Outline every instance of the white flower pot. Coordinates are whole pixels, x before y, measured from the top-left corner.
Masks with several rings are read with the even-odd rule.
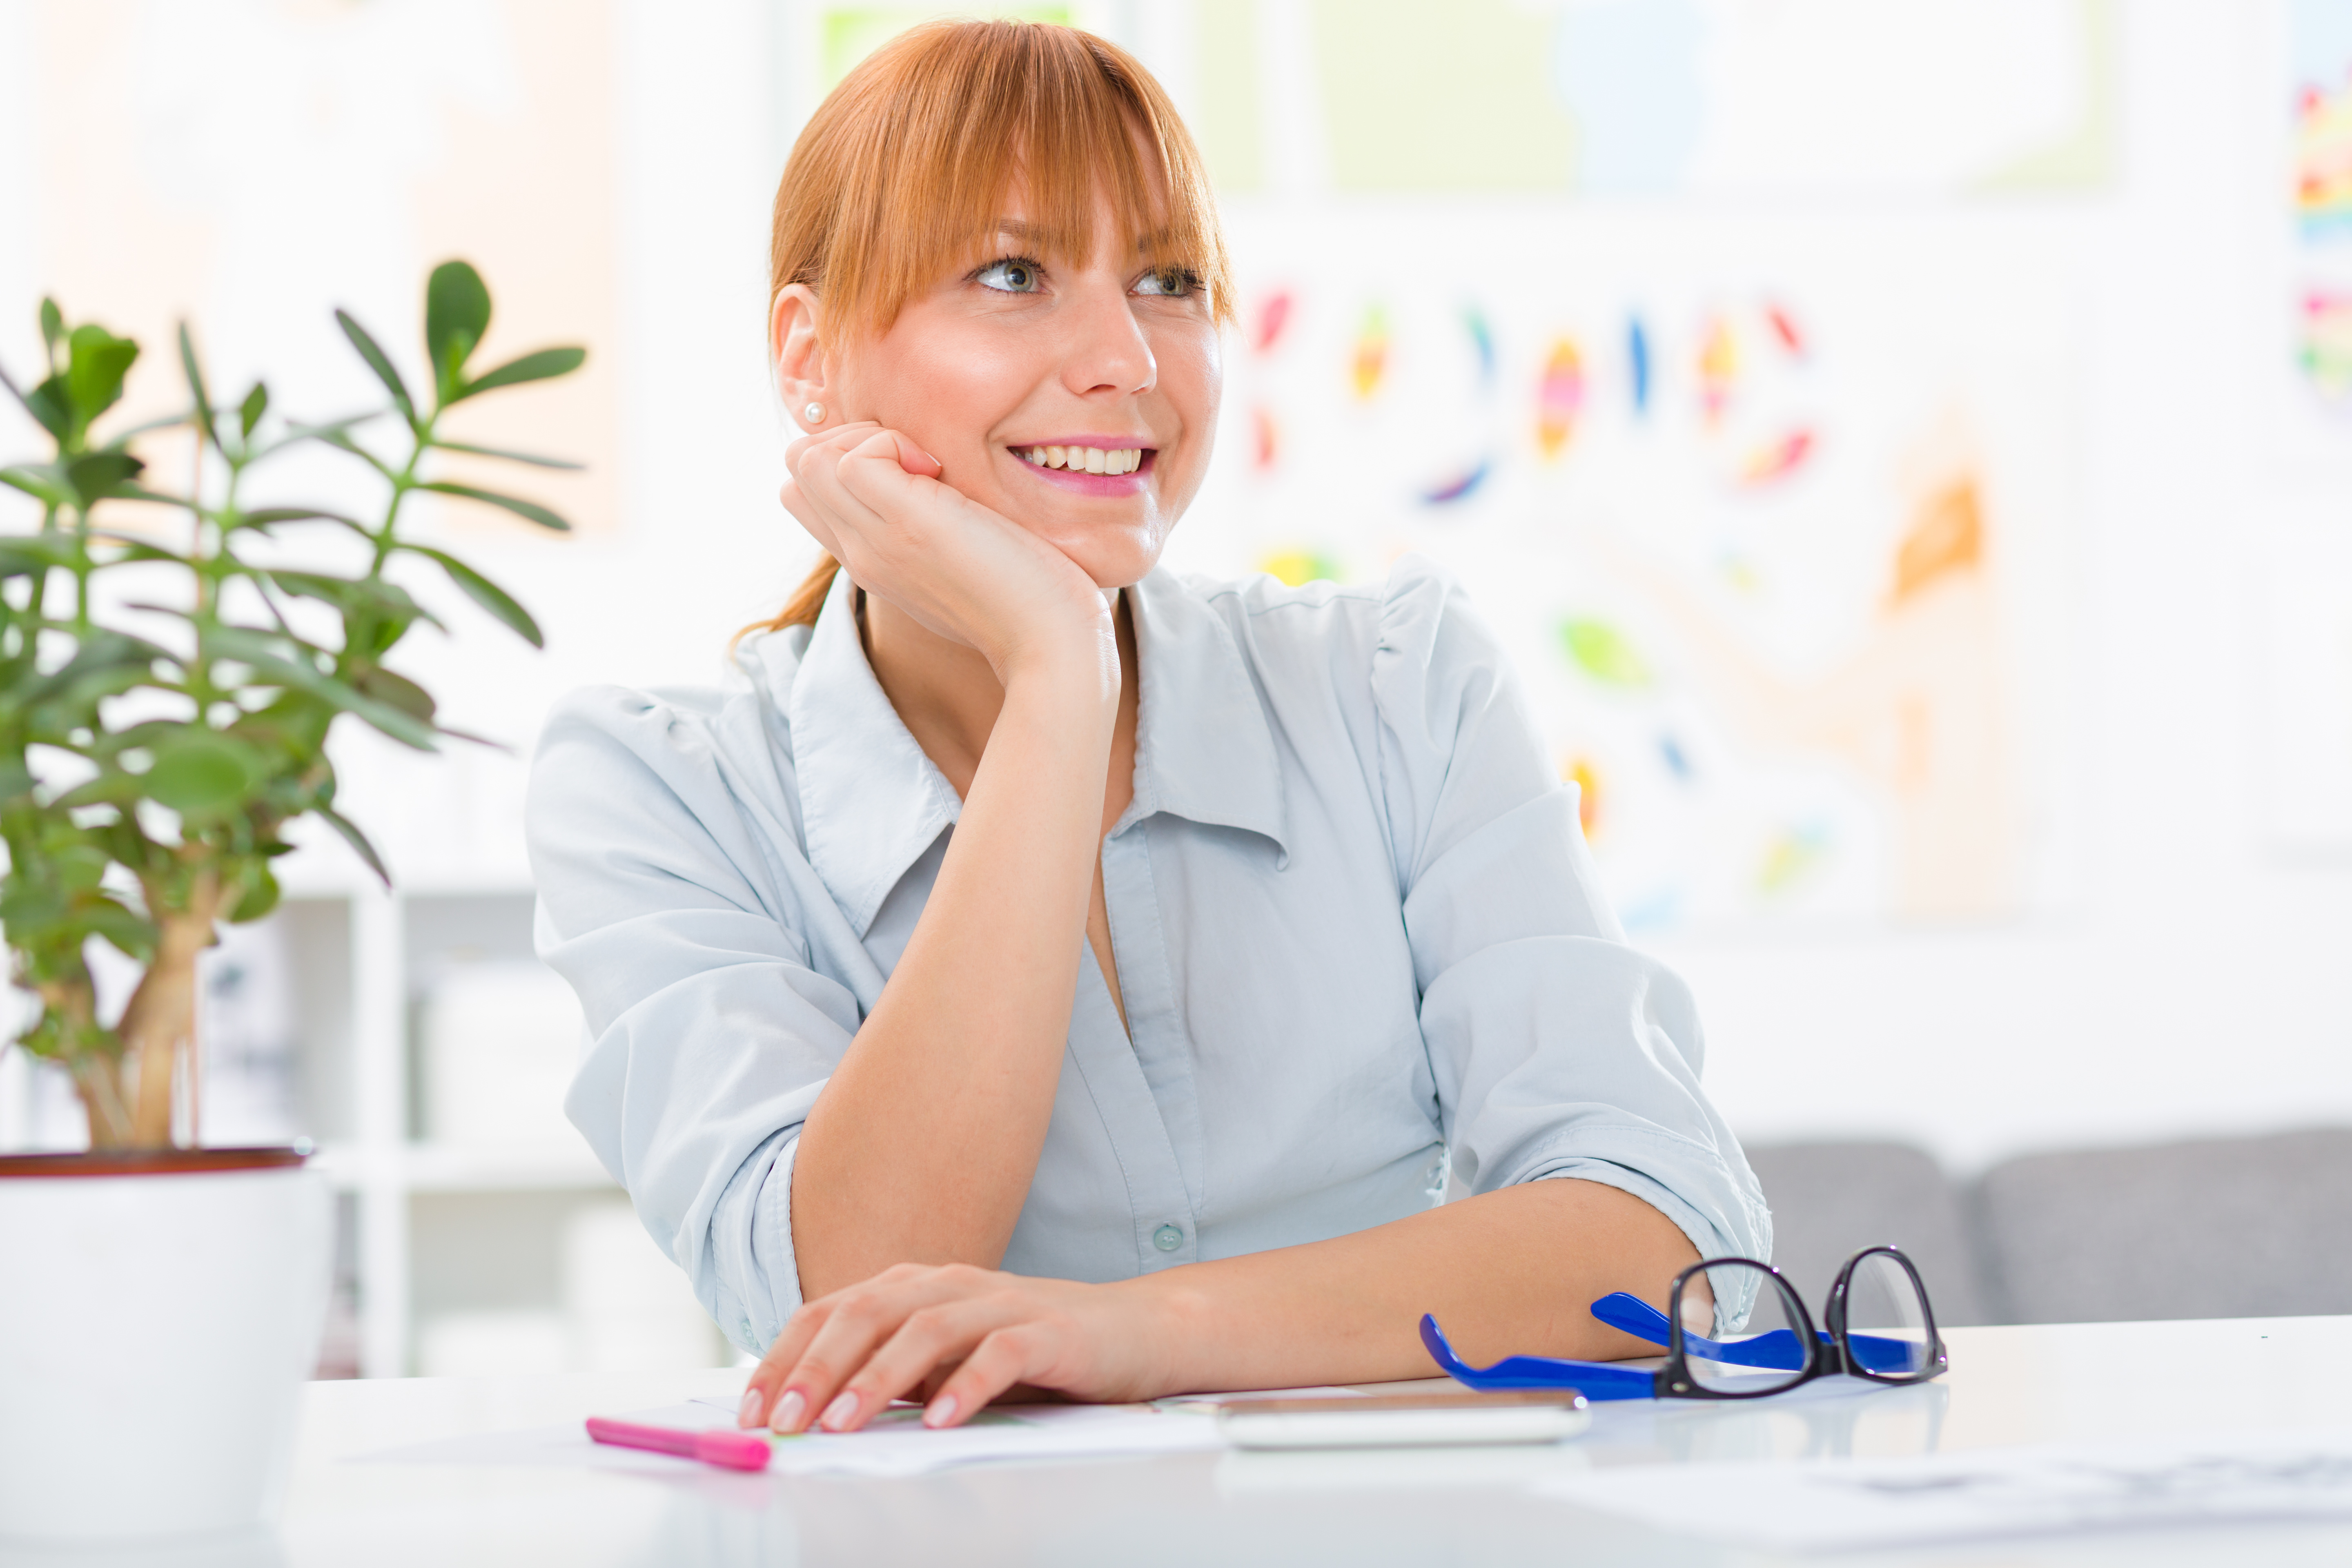
[[[0,1158],[0,1541],[125,1541],[250,1531],[274,1516],[290,1460],[300,1385],[314,1367],[333,1266],[331,1195],[295,1150],[194,1150],[147,1154]]]

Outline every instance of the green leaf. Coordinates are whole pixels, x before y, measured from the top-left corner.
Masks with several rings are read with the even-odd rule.
[[[439,449],[517,462],[552,469],[581,470],[586,466],[574,461],[478,446],[467,443],[436,438],[431,445]]]
[[[183,816],[216,816],[242,803],[246,794],[266,777],[266,762],[255,749],[228,735],[202,727],[185,729],[154,748],[154,763],[141,778],[145,795]]]
[[[240,427],[242,437],[249,440],[266,412],[268,405],[268,394],[265,384],[257,381],[251,389],[240,408]]]
[[[537,351],[509,362],[463,385],[447,402],[455,403],[500,387],[562,376],[579,368],[586,357],[586,351],[577,346]]]
[[[152,921],[111,899],[94,900],[79,912],[87,928],[131,958],[144,963],[153,955],[157,943],[157,931]]]
[[[78,785],[57,799],[55,804],[58,808],[70,811],[87,806],[102,805],[129,805],[147,792],[143,775],[131,773],[117,768],[110,768]]]
[[[360,829],[329,806],[320,805],[315,808],[320,816],[339,833],[387,887],[392,884],[389,873],[374,848]]]
[[[530,614],[502,589],[452,555],[434,548],[404,543],[400,548],[429,557],[440,565],[452,583],[482,607],[535,647],[545,647],[543,633]]]
[[[431,724],[436,707],[435,700],[415,682],[388,669],[376,668],[360,676],[353,684],[370,697],[396,708],[425,723]]]
[[[67,507],[74,504],[74,491],[57,464],[15,466],[0,470],[0,481],[42,501],[46,506]]]
[[[463,384],[463,366],[484,335],[491,316],[491,298],[477,269],[462,260],[449,260],[434,268],[426,290],[425,338],[428,355],[435,371],[440,403],[453,402]]]
[[[56,671],[29,682],[14,695],[26,707],[53,706],[77,721],[92,702],[152,681],[154,663],[170,656],[152,644],[112,631],[95,629],[85,634],[72,658]]]
[[[203,649],[209,658],[232,659],[250,666],[260,683],[290,686],[358,718],[390,737],[422,751],[437,750],[433,731],[397,708],[370,697],[342,680],[324,673],[307,661],[308,645],[239,628],[217,626],[205,631]]]
[[[239,869],[237,896],[226,917],[231,923],[245,924],[262,919],[273,911],[280,901],[281,889],[266,860],[256,858],[245,862]]]
[[[364,532],[364,525],[341,513],[307,507],[276,507],[256,509],[236,515],[236,525],[247,527],[266,527],[278,523],[314,520],[331,521]]]
[[[144,470],[144,462],[124,451],[108,448],[76,458],[66,466],[66,475],[84,510],[101,500],[122,494],[124,487]]]
[[[64,377],[54,374],[21,398],[29,414],[61,445],[77,440],[79,433],[74,428],[69,397]]]
[[[54,534],[0,536],[0,575],[18,575],[55,568],[70,568],[80,563],[81,544],[68,534]]]
[[[46,347],[53,363],[66,336],[61,310],[53,297],[45,297],[41,302],[38,312],[40,328]]]
[[[443,625],[398,584],[377,577],[346,578],[283,570],[268,570],[256,572],[292,595],[314,599],[345,611],[362,610],[399,623],[404,627],[420,618],[438,627]]]
[[[416,422],[415,409],[404,384],[392,363],[373,337],[345,310],[337,309],[335,317],[343,332],[370,368],[389,391],[396,406],[413,426]]]
[[[192,416],[203,438],[215,445],[218,445],[208,393],[187,325],[184,321],[178,328],[178,346],[183,367],[193,401]]]
[[[68,337],[68,360],[66,382],[71,404],[83,430],[120,399],[127,373],[140,354],[139,345],[132,340],[118,337],[98,324],[86,324],[74,329]]]
[[[12,799],[28,793],[33,789],[35,783],[34,777],[19,757],[0,757],[0,799]]]
[[[471,500],[501,508],[553,531],[570,531],[570,524],[557,513],[539,503],[467,485],[447,481],[434,481],[416,487],[433,492]]]

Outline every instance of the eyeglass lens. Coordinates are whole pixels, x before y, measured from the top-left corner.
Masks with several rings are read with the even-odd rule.
[[[1915,1375],[1926,1370],[1929,1356],[1928,1318],[1926,1304],[1910,1271],[1892,1256],[1874,1252],[1862,1258],[1853,1268],[1847,1291],[1845,1322],[1853,1352],[1866,1373],[1895,1380]]]
[[[1734,1310],[1743,1299],[1754,1301],[1745,1321],[1734,1330],[1718,1316],[1716,1325],[1725,1331],[1711,1336],[1706,1312],[1693,1310],[1695,1279],[1685,1287],[1685,1330],[1684,1339],[1686,1364],[1695,1384],[1712,1392],[1756,1394],[1775,1392],[1799,1381],[1807,1357],[1788,1289],[1779,1277],[1748,1264],[1723,1264],[1706,1271],[1719,1310]]]

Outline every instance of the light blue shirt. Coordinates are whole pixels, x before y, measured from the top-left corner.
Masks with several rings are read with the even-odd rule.
[[[1551,768],[1499,650],[1448,576],[1411,557],[1381,587],[1288,589],[1266,577],[1227,585],[1156,572],[1129,592],[1140,668],[1133,800],[1102,845],[1102,875],[1127,1028],[1086,942],[1050,1130],[1002,1267],[1024,1274],[1103,1281],[1349,1234],[1471,1193],[1566,1176],[1622,1188],[1664,1213],[1704,1255],[1769,1256],[1769,1216],[1738,1143],[1700,1088],[1703,1040],[1691,994],[1673,973],[1630,947],[1599,892],[1570,787]],[[553,710],[532,773],[529,826],[542,957],[579,992],[592,1039],[566,1109],[719,1323],[745,1350],[762,1351],[800,1300],[789,1193],[799,1131],[908,942],[950,840],[961,800],[896,714],[864,658],[845,574],[816,623],[744,644],[745,690],[582,690]]]

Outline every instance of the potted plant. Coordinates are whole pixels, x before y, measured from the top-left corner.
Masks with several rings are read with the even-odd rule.
[[[472,447],[444,434],[448,410],[492,391],[571,374],[584,351],[549,348],[478,373],[472,366],[492,305],[475,268],[452,261],[432,272],[425,300],[429,381],[414,394],[378,342],[345,311],[336,321],[387,395],[383,407],[320,425],[283,419],[258,381],[234,403],[216,403],[184,326],[176,346],[190,400],[184,414],[100,438],[94,427],[118,401],[140,345],[41,305],[47,375],[28,384],[0,377],[53,443],[48,459],[0,468],[0,479],[39,503],[39,530],[0,535],[0,923],[29,1020],[15,1044],[67,1071],[89,1116],[88,1153],[0,1157],[0,1535],[48,1538],[172,1534],[251,1527],[266,1517],[289,1449],[297,1389],[314,1360],[332,1255],[328,1194],[300,1150],[195,1149],[197,961],[222,922],[259,920],[275,907],[290,825],[313,816],[337,831],[380,878],[388,874],[362,831],[339,813],[329,739],[346,720],[427,752],[444,736],[433,697],[386,662],[411,631],[437,619],[395,579],[413,568],[435,572],[534,646],[541,632],[515,599],[451,554],[403,536],[403,503],[419,490],[490,505],[557,531],[565,521],[538,502],[435,477],[435,453],[456,451],[553,468],[572,463]],[[384,496],[373,517],[249,500],[253,473],[286,452],[324,447],[363,467]],[[166,426],[193,431],[196,470],[184,494],[160,488],[131,444]],[[100,942],[128,957],[140,976],[119,1016],[107,1017],[89,959]]]

